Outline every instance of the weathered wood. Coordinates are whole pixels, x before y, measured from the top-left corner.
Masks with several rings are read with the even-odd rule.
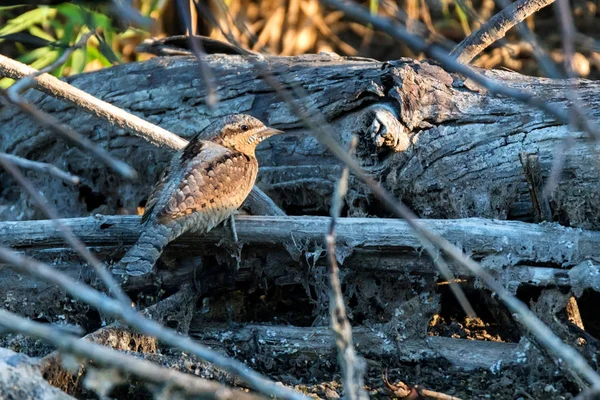
[[[330,133],[340,141],[346,143],[355,132],[360,138],[357,156],[367,170],[423,217],[436,218],[488,217],[532,219],[534,214],[526,179],[519,161],[519,153],[538,155],[542,179],[547,179],[557,146],[569,135],[574,139],[565,150],[566,162],[563,177],[549,201],[553,219],[572,226],[600,228],[600,204],[597,200],[598,174],[597,157],[586,138],[535,109],[506,98],[496,98],[431,64],[407,60],[385,63],[371,60],[308,55],[299,57],[267,57],[265,62],[283,87],[299,84],[306,96],[303,100],[312,109],[318,109],[331,124]],[[206,88],[194,59],[185,57],[159,58],[142,63],[133,63],[70,78],[74,85],[188,138],[208,123],[208,116],[246,111],[289,133],[257,151],[262,165],[258,183],[289,213],[323,213],[327,211],[333,183],[338,175],[339,165],[314,139],[269,86],[259,77],[258,70],[242,56],[211,55],[206,59],[214,74],[221,101],[215,112],[210,112],[203,102]],[[65,144],[9,106],[0,112],[0,150],[40,161],[50,162],[83,178],[85,184],[78,190],[30,173],[44,195],[58,206],[63,216],[82,216],[93,210],[109,213],[123,212],[132,213],[147,194],[168,159],[169,154],[63,103],[40,94],[29,96],[37,105],[86,134],[117,156],[133,163],[142,176],[140,183],[135,185],[120,181],[109,172],[90,162],[87,156]],[[561,107],[569,104],[565,96],[569,83],[498,71],[483,71],[487,76],[509,86],[529,91]],[[13,191],[13,182],[4,177],[2,184],[14,198],[0,215],[12,219],[40,218],[40,213],[30,206],[27,197]],[[379,215],[383,214],[357,182],[353,182],[347,199],[350,215]],[[598,107],[600,83],[581,80],[577,84],[580,98],[593,110]]]
[[[145,358],[145,355],[157,353],[158,345],[156,338],[134,332],[128,329],[118,322],[114,322],[87,335],[82,338],[100,345],[122,351],[128,351]],[[193,289],[189,285],[184,287],[177,293],[141,311],[143,315],[161,324],[176,323],[178,332],[187,333],[197,298]],[[51,384],[72,395],[81,394],[82,389],[82,382],[89,360],[72,360],[68,370],[64,367],[61,355],[58,351],[54,351],[43,357],[39,362],[41,372],[46,380]],[[73,365],[78,361],[78,366]]]
[[[20,353],[16,353],[8,349],[0,348],[0,397],[4,399],[74,400],[74,398],[49,384],[42,375],[39,364],[39,360],[32,358]]]
[[[158,289],[173,291],[185,283],[194,283],[202,296],[215,291],[232,290],[239,284],[277,286],[318,284],[325,264],[323,239],[330,220],[324,217],[270,217],[236,216],[236,226],[239,240],[243,247],[241,254],[235,255],[227,244],[232,241],[229,227],[219,226],[206,235],[186,234],[168,247],[162,259],[157,278],[125,283],[125,289],[131,292],[151,292]],[[520,222],[477,219],[455,220],[422,220],[421,223],[462,248],[469,256],[478,261],[514,293],[521,285],[570,287],[578,297],[587,288],[600,290],[600,266],[591,260],[600,258],[600,232],[563,227],[556,224],[532,224]],[[337,256],[343,268],[343,282],[349,287],[360,287],[368,302],[369,285],[383,285],[376,292],[396,279],[396,283],[418,281],[423,277],[436,281],[437,271],[406,223],[397,219],[341,218],[337,227]],[[49,220],[33,221],[10,221],[0,223],[0,244],[13,247],[55,264],[56,269],[89,283],[96,283],[93,272],[71,251],[65,249],[62,237]],[[109,263],[136,241],[139,234],[139,216],[97,216],[62,220],[82,240]],[[53,311],[57,289],[15,272],[9,267],[0,265],[0,293],[23,313],[29,315]],[[469,278],[469,274],[457,265],[449,264],[456,276]],[[49,296],[53,301],[21,303],[17,299],[34,297],[43,299]],[[201,258],[208,255],[214,256],[203,264]],[[58,303],[54,312],[65,313]],[[385,283],[379,282],[382,273],[387,277]],[[307,267],[312,271],[307,278]]]
[[[549,267],[571,268],[587,259],[598,258],[600,250],[600,232],[563,227],[557,224],[532,224],[515,221],[503,221],[471,218],[456,220],[420,220],[423,225],[461,247],[467,254],[490,268],[534,264],[544,264]],[[386,270],[411,270],[411,266],[422,273],[430,270],[427,255],[420,255],[422,246],[405,221],[394,219],[356,218],[342,218],[337,223],[338,260],[351,269],[356,266],[352,259],[379,261],[370,265],[363,264],[363,269]],[[330,222],[328,217],[288,217],[236,216],[236,227],[239,241],[254,248],[284,246],[292,258],[297,260],[305,252],[322,246],[324,235]],[[130,245],[136,241],[140,231],[139,216],[106,216],[98,215],[94,217],[66,219],[61,220],[82,240],[90,246]],[[50,220],[12,221],[0,222],[0,243],[18,249],[49,248],[64,245],[64,240]],[[186,246],[191,253],[205,254],[215,248],[214,244],[231,237],[230,228],[219,226],[207,234],[199,235],[188,233],[173,243]],[[406,264],[413,259],[415,264]]]
[[[196,339],[216,349],[221,349],[240,358],[259,365],[270,363],[305,365],[317,360],[335,360],[335,348],[334,339],[329,329],[325,327],[312,327],[308,328],[270,325],[249,325],[219,329],[201,325],[191,326],[190,335]],[[471,370],[479,368],[487,369],[495,365],[512,366],[523,362],[516,356],[520,346],[514,343],[490,342],[431,336],[421,339],[413,339],[397,342],[386,336],[381,327],[357,327],[353,329],[353,338],[356,349],[365,358],[384,363],[421,362],[444,359],[460,369]]]

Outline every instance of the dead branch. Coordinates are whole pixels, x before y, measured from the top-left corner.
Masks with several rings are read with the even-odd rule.
[[[535,285],[569,285],[568,269],[584,264],[590,259],[597,258],[600,247],[600,232],[563,227],[556,224],[530,224],[521,222],[478,219],[455,220],[421,220],[420,224],[461,247],[471,257],[497,273],[505,269],[501,280],[514,291],[519,281]],[[433,274],[432,263],[420,254],[422,245],[412,234],[408,222],[391,219],[361,218],[340,218],[336,224],[337,247],[346,249],[338,253],[338,259],[347,268],[362,270],[404,271],[416,274]],[[263,249],[268,252],[284,251],[292,266],[304,251],[312,247],[302,247],[304,243],[323,244],[323,233],[328,230],[329,220],[324,217],[260,217],[239,215],[235,218],[239,241],[255,249]],[[89,246],[106,248],[134,244],[140,234],[139,216],[98,216],[85,218],[64,219],[60,221],[72,230],[74,234]],[[0,244],[24,251],[58,248],[59,255],[65,240],[49,220],[13,221],[0,222]],[[175,252],[182,244],[188,247],[189,257],[199,254],[210,254],[217,249],[216,244],[229,235],[227,228],[220,226],[205,235],[186,234],[172,244]],[[455,263],[450,263],[451,271],[461,277],[470,276]],[[169,280],[182,282],[190,276],[182,275]]]
[[[330,325],[336,339],[335,343],[338,351],[338,361],[342,369],[346,398],[353,400],[369,399],[368,395],[364,389],[364,377],[366,370],[366,362],[356,354],[352,338],[352,327],[348,319],[339,277],[339,269],[336,257],[335,239],[335,230],[336,222],[340,215],[344,198],[347,192],[349,171],[347,167],[343,170],[333,195],[331,211],[331,220],[329,230],[325,238],[328,256],[330,289],[329,290],[329,311]],[[352,137],[349,154],[353,154],[358,142],[358,137]]]
[[[29,160],[23,158],[0,152],[0,157],[8,158],[11,162],[21,168],[33,170],[49,174],[58,178],[69,184],[76,185],[80,183],[80,178],[67,172],[62,170],[55,166],[51,164]]]
[[[183,148],[187,142],[183,139],[134,115],[128,113],[119,108],[101,100],[49,74],[43,74],[35,77],[36,89],[56,98],[70,103],[83,109],[101,119],[106,120],[119,127],[135,134],[158,146],[166,146],[176,149]],[[31,67],[4,56],[0,55],[0,75],[14,79],[21,79],[29,75],[36,74],[38,71]]]
[[[25,335],[42,339],[58,347],[60,351],[93,360],[101,365],[134,375],[149,381],[175,386],[181,389],[188,395],[205,396],[209,398],[218,400],[225,399],[239,399],[256,400],[262,397],[227,388],[217,383],[206,380],[176,371],[160,367],[147,361],[138,359],[111,349],[59,332],[49,326],[26,319],[0,309],[0,327],[6,331],[25,334]]]
[[[496,41],[504,37],[507,31],[524,20],[530,15],[547,6],[553,3],[555,0],[520,0],[505,8],[490,19],[476,31],[472,33],[462,41],[451,51],[450,56],[454,57],[458,62],[466,64],[470,63],[476,56]]]
[[[69,127],[59,122],[56,118],[49,114],[45,113],[23,100],[20,95],[14,94],[11,97],[6,90],[0,89],[0,96],[15,105],[22,111],[31,116],[39,123],[43,126],[47,126],[67,138],[80,147],[88,152],[124,177],[128,179],[132,180],[137,178],[137,172],[126,163],[113,157],[105,150],[97,146],[92,142]],[[0,63],[3,56],[0,54]]]

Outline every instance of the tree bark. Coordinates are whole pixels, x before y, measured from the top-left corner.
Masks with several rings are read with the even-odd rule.
[[[310,110],[319,110],[328,122],[331,135],[345,144],[354,133],[360,136],[357,157],[367,170],[420,215],[427,218],[455,218],[476,217],[533,220],[535,212],[525,174],[518,157],[523,153],[538,155],[541,178],[546,181],[557,150],[566,156],[563,177],[547,202],[553,219],[561,224],[594,229],[600,225],[600,204],[597,200],[598,171],[597,158],[587,138],[541,112],[506,98],[497,98],[430,63],[405,60],[384,63],[372,60],[309,55],[297,57],[267,57],[265,63],[283,88],[298,86],[305,95],[302,100]],[[209,117],[234,112],[250,113],[289,134],[272,140],[258,151],[261,167],[258,183],[290,214],[324,214],[328,210],[332,188],[340,167],[260,77],[256,68],[242,56],[212,55],[206,58],[214,73],[221,101],[215,112],[209,110],[203,102],[205,87],[194,59],[184,57],[158,58],[72,77],[70,83],[189,139],[208,123]],[[90,137],[118,157],[132,163],[142,177],[136,184],[121,181],[80,151],[65,144],[10,106],[0,112],[0,149],[19,156],[52,163],[85,179],[80,188],[71,188],[33,172],[27,172],[47,198],[58,206],[63,216],[81,216],[93,212],[135,214],[170,156],[168,151],[160,149],[43,94],[32,94],[28,99]],[[567,107],[568,82],[534,78],[501,71],[481,71],[490,78],[534,94],[562,107]],[[5,175],[2,215],[3,219],[29,219],[41,217]],[[386,215],[361,185],[352,179],[347,199],[348,216]],[[579,94],[592,109],[597,108],[599,84],[582,80],[577,83]],[[564,150],[558,150],[569,135],[573,140]]]

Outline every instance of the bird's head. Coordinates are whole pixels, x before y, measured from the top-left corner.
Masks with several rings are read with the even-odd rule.
[[[226,117],[214,123],[214,129],[218,133],[212,141],[225,147],[251,156],[255,155],[256,146],[264,140],[272,136],[284,132],[279,130],[265,126],[261,121],[249,115],[241,114],[235,114]]]

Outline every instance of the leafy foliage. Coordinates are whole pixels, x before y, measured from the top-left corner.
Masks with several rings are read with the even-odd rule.
[[[96,32],[83,47],[74,51],[65,63],[52,72],[56,76],[66,76],[109,66],[120,62],[129,54],[124,54],[125,45],[132,41],[137,43],[149,36],[149,32],[137,28],[123,27],[118,18],[110,19],[107,9],[94,9],[71,3],[63,3],[56,6],[39,6],[19,13],[23,7],[0,7],[0,17],[7,21],[0,29],[0,42],[5,41],[11,42],[15,46],[16,59],[37,69],[45,68],[61,57],[68,48],[78,42],[82,36],[91,31]],[[0,87],[7,88],[13,81],[5,78],[0,81]],[[145,7],[148,12],[153,11],[152,7]]]

